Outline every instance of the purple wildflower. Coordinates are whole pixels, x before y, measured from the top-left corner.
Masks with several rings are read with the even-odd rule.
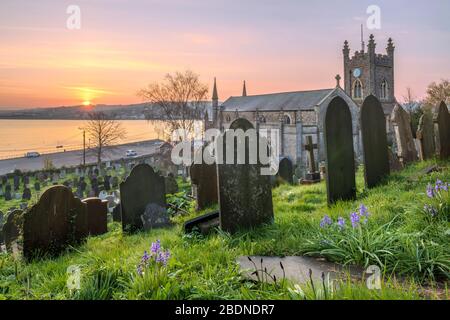
[[[345,219],[342,217],[338,217],[337,221],[337,225],[342,229],[345,228]]]
[[[435,191],[438,192],[441,190],[443,190],[448,191],[448,183],[444,183],[439,179],[437,179],[435,185]]]
[[[433,198],[434,196],[434,190],[431,184],[428,184],[427,187],[426,191],[427,195],[429,198]]]
[[[350,214],[350,218],[352,225],[353,228],[355,228],[359,225],[360,219],[360,215],[356,212],[354,212]]]
[[[359,208],[359,212],[360,216],[364,216],[364,217],[368,218],[370,214],[367,208],[364,204],[361,204]]]
[[[320,227],[323,228],[327,226],[332,224],[332,219],[327,215],[325,215],[321,221],[320,223]]]
[[[142,276],[143,274],[142,266],[139,264],[137,267],[137,271],[138,275]]]
[[[147,252],[148,251],[144,251],[144,255],[142,256],[141,261],[143,263],[147,263],[150,257],[149,256]]]
[[[151,246],[150,250],[152,254],[153,256],[153,254],[157,254],[160,250],[161,249],[160,240],[156,240],[158,241],[152,243]]]
[[[429,214],[433,217],[435,217],[438,213],[438,212],[433,206],[429,205],[426,204],[424,207],[424,211]]]

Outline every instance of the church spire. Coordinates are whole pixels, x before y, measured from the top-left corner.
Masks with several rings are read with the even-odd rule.
[[[216,84],[216,77],[214,77],[214,82],[213,89],[212,100],[214,101],[218,101],[217,85]]]
[[[246,83],[244,79],[243,85],[243,89],[242,96],[245,97],[247,96]]]

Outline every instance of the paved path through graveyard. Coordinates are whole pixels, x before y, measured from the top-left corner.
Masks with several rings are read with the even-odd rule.
[[[50,159],[55,167],[58,168],[64,166],[74,166],[82,164],[82,157],[83,153],[81,149],[75,151],[69,151],[42,155],[37,158],[19,158],[0,160],[0,175],[2,175],[14,171],[15,169],[26,170],[38,170],[44,168],[44,161],[46,158]],[[139,156],[155,154],[160,143],[160,140],[148,140],[150,141],[145,141],[120,145],[116,146],[113,148],[107,148],[103,161],[114,160],[118,160],[125,157],[126,151],[130,149],[135,150]],[[87,164],[96,162],[96,157],[94,154],[87,152],[86,157],[86,162]]]

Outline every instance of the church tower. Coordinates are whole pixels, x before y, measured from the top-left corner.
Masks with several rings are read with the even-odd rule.
[[[386,54],[376,54],[376,44],[373,36],[371,33],[367,47],[367,52],[365,52],[364,44],[362,41],[362,47],[360,51],[356,51],[352,57],[350,57],[350,50],[348,41],[344,42],[343,54],[344,62],[344,90],[360,107],[366,97],[372,94],[380,100],[386,115],[391,114],[396,102],[394,94],[394,51],[395,47],[391,38],[389,38],[386,49]]]

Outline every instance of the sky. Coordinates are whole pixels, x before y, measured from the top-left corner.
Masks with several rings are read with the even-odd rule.
[[[342,45],[345,39],[349,41],[352,52],[360,49],[360,25],[364,23],[364,35],[366,42],[370,33],[374,33],[378,53],[384,53],[388,37],[392,37],[395,44],[395,92],[397,99],[401,101],[407,87],[411,87],[414,95],[419,98],[424,96],[429,83],[450,77],[450,0],[409,1],[403,0],[345,0],[157,0],[0,0],[0,105],[2,109],[76,105],[89,102],[95,104],[125,104],[142,102],[136,93],[150,83],[161,81],[165,74],[189,69],[200,75],[201,81],[211,87],[216,76],[220,101],[241,94],[243,79],[247,84],[247,94],[255,94],[327,88],[335,87],[334,75],[343,73]],[[368,31],[365,23],[369,16],[366,12],[368,5],[378,5],[381,10],[381,29]],[[66,12],[68,5],[77,5],[80,9],[80,29],[71,30],[66,27],[70,14]]]

